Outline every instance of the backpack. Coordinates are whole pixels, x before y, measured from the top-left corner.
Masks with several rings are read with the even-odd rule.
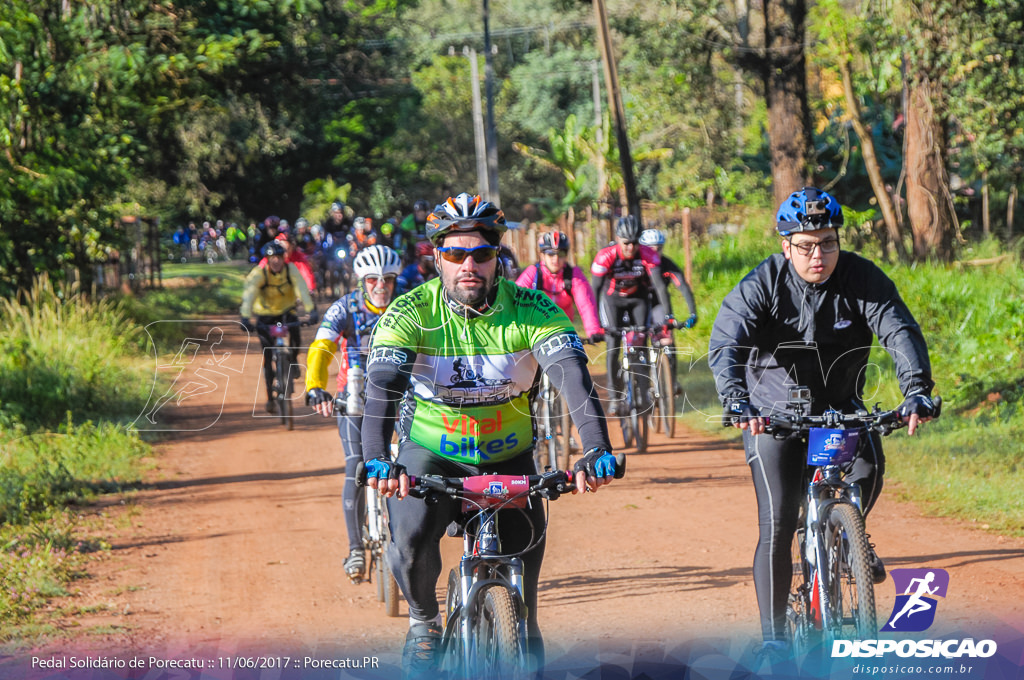
[[[266,288],[269,284],[269,275],[268,271],[269,267],[269,263],[267,267],[260,267],[263,271],[264,279],[264,283],[261,289]],[[292,279],[290,273],[291,269],[288,262],[286,260],[284,269],[286,272],[287,282],[290,288],[292,285]]]
[[[567,263],[563,268],[563,290],[571,294],[572,289],[573,271],[572,267]],[[535,289],[540,289],[543,279],[542,264],[538,262],[534,265],[537,271],[534,286]]]

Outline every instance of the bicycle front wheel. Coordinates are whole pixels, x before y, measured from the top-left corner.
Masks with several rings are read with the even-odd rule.
[[[641,380],[637,375],[631,374],[629,386],[627,390],[630,406],[629,416],[637,454],[646,452],[649,436],[649,423],[648,414],[641,412],[641,405],[638,399]]]
[[[671,374],[669,356],[662,350],[655,366],[655,404],[656,408],[655,417],[655,431],[663,432],[670,438],[674,437],[676,424],[675,411],[675,400],[673,378]]]
[[[569,470],[571,455],[571,447],[572,443],[571,434],[571,427],[572,425],[568,406],[564,398],[560,394],[555,401],[558,429],[558,446],[557,457],[554,468],[560,470]]]
[[[837,503],[831,507],[826,520],[826,548],[831,611],[825,613],[825,623],[829,641],[837,639],[867,639],[876,637],[877,627],[875,597],[868,557],[869,549],[861,513],[855,506],[845,503]]]
[[[482,595],[481,606],[473,629],[476,649],[473,672],[467,674],[468,677],[492,680],[523,677],[525,671],[525,656],[523,648],[525,641],[520,639],[519,616],[515,601],[507,588],[499,585],[493,585],[485,589]]]
[[[293,429],[291,394],[289,374],[290,367],[288,359],[288,353],[278,348],[274,354],[276,369],[276,373],[278,408],[281,423],[289,430]]]

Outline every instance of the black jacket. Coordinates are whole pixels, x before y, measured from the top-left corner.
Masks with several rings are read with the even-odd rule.
[[[930,393],[933,383],[926,343],[918,325],[900,297],[894,284],[875,264],[855,254],[841,251],[835,272],[824,284],[809,284],[801,278],[781,252],[770,257],[757,266],[726,296],[712,329],[709,350],[709,363],[723,404],[746,398],[762,411],[783,408],[788,399],[789,388],[796,385],[810,387],[813,403],[811,412],[818,414],[830,407],[840,410],[861,406],[866,379],[872,387],[880,378],[877,370],[866,369],[874,334],[893,359],[902,394]]]

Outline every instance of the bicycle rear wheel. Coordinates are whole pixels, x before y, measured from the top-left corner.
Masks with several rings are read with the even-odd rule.
[[[556,446],[554,420],[551,401],[546,395],[549,388],[546,383],[546,378],[543,378],[544,382],[537,400],[537,414],[536,418],[537,438],[534,449],[535,462],[538,473],[542,473],[548,466],[556,470]]]
[[[810,596],[813,585],[811,578],[812,568],[804,559],[803,544],[803,515],[801,514],[800,525],[793,538],[791,550],[791,558],[794,572],[791,589],[787,602],[786,617],[788,633],[796,656],[805,657],[816,645],[821,635],[815,626],[810,609]]]
[[[826,518],[826,550],[831,612],[825,612],[825,624],[829,642],[836,639],[862,639],[875,638],[877,631],[876,608],[873,582],[868,558],[869,550],[862,516],[855,506],[845,503],[837,503],[832,505]]]
[[[377,568],[378,588],[383,594],[384,609],[387,616],[396,618],[399,614],[399,607],[400,595],[398,585],[392,573],[385,548],[377,560]]]
[[[664,350],[662,350],[655,365],[654,386],[655,397],[654,401],[655,407],[654,415],[655,425],[655,431],[664,433],[670,438],[674,437],[676,424],[675,409],[674,380],[671,371],[669,358]]]
[[[492,585],[484,590],[481,596],[481,604],[474,627],[474,636],[476,651],[474,655],[474,668],[468,673],[467,677],[492,680],[522,677],[526,671],[525,664],[524,641],[520,639],[519,626],[519,616],[515,601],[507,588],[499,585]]]

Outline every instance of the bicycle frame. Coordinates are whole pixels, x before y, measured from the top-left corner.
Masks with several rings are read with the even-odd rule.
[[[530,497],[539,496],[551,500],[572,488],[571,474],[560,471],[551,471],[538,476],[483,475],[464,478],[449,478],[430,476],[410,478],[410,494],[421,496],[432,494],[445,495],[462,500],[463,507],[457,523],[463,532],[463,553],[458,568],[458,586],[453,593],[452,577],[449,578],[445,626],[442,634],[441,651],[450,664],[456,664],[456,676],[480,680],[489,674],[477,664],[496,661],[486,658],[480,647],[489,641],[479,639],[477,628],[484,619],[483,613],[496,588],[510,602],[513,619],[491,620],[497,630],[508,635],[503,641],[506,652],[512,651],[515,658],[497,660],[521,669],[525,666],[527,655],[527,615],[524,593],[523,561],[518,555],[502,554],[497,511],[508,508],[525,508]]]
[[[273,344],[269,347],[273,366],[274,384],[272,388],[275,393],[278,404],[278,412],[282,422],[289,431],[294,428],[290,373],[291,366],[288,340],[291,328],[305,325],[300,321],[284,322],[279,322],[272,324],[259,324],[258,328],[266,331],[270,337]]]
[[[832,575],[830,569],[822,569],[821,565],[827,565],[829,559],[822,522],[834,505],[842,503],[852,505],[857,509],[858,514],[863,515],[860,486],[842,480],[843,474],[839,465],[831,464],[812,469],[802,507],[804,520],[802,531],[798,530],[797,539],[801,554],[801,564],[805,579],[800,589],[809,589],[813,592],[803,592],[808,609],[816,629],[828,632],[841,628],[841,621],[837,622],[836,617],[841,615],[832,604]]]
[[[521,558],[502,555],[499,536],[497,530],[497,513],[495,509],[489,508],[480,511],[473,519],[479,523],[479,531],[474,534],[464,524],[463,553],[459,563],[460,587],[459,600],[447,617],[443,639],[449,641],[443,648],[447,650],[456,635],[463,644],[458,645],[461,655],[460,664],[463,669],[472,668],[474,661],[479,655],[472,628],[479,617],[482,600],[479,596],[484,589],[494,585],[507,589],[512,596],[518,618],[520,653],[525,653],[526,629],[526,609],[523,590],[523,566]]]
[[[829,410],[818,416],[805,415],[811,408],[810,390],[802,388],[791,388],[789,406],[795,414],[782,413],[766,417],[765,432],[781,439],[796,433],[807,433],[808,466],[805,470],[806,494],[801,505],[802,521],[798,526],[794,541],[800,555],[794,555],[802,581],[791,591],[787,612],[794,643],[799,649],[810,643],[811,630],[823,632],[827,642],[842,637],[844,627],[851,622],[857,635],[868,636],[877,632],[874,590],[868,559],[869,547],[863,525],[863,503],[860,487],[844,480],[843,466],[855,458],[860,433],[886,435],[905,424],[897,411],[859,410],[851,415]],[[935,398],[935,417],[941,412],[941,398]],[[851,605],[850,612],[843,611],[847,602]]]

